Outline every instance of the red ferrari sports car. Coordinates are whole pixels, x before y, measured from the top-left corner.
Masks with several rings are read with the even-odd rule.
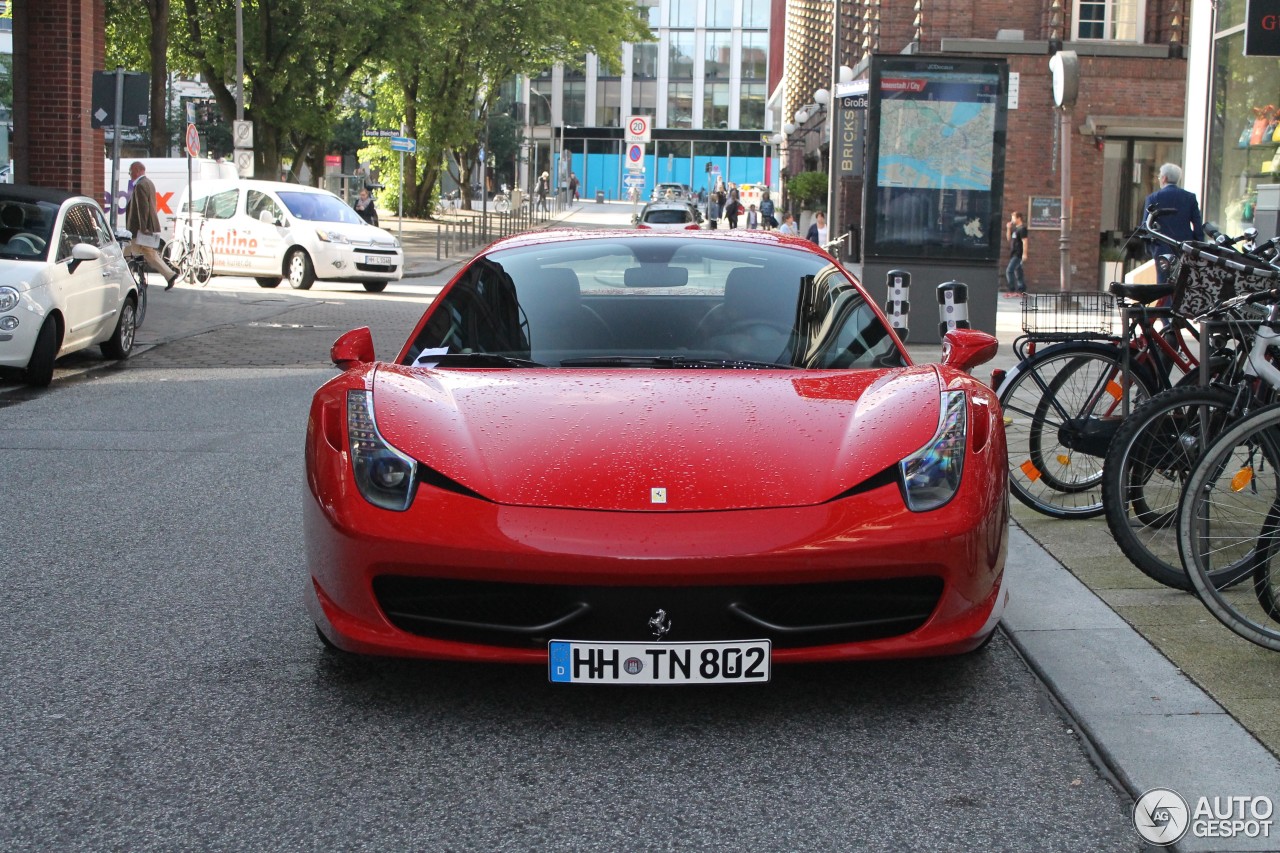
[[[967,372],[995,354],[995,338],[970,329],[948,333],[942,364],[914,365],[873,300],[831,257],[804,241],[762,232],[558,232],[521,235],[493,244],[464,267],[433,302],[393,361],[376,361],[368,328],[346,333],[331,351],[341,373],[315,393],[306,431],[308,607],[326,644],[354,653],[541,664],[553,682],[664,684],[767,681],[775,663],[955,654],[975,649],[994,631],[1003,607],[1002,573],[1007,547],[1006,451],[1001,412],[994,394]]]

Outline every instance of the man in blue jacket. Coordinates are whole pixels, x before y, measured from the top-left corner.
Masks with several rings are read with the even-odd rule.
[[[1172,211],[1157,218],[1158,230],[1169,237],[1180,241],[1203,240],[1204,236],[1200,209],[1195,195],[1179,186],[1183,171],[1176,164],[1166,163],[1159,168],[1160,189],[1146,198],[1146,208],[1155,205],[1157,209],[1166,209]],[[1170,248],[1152,241],[1149,246],[1152,257],[1170,253]],[[1157,279],[1159,283],[1165,283],[1165,274],[1157,264]]]

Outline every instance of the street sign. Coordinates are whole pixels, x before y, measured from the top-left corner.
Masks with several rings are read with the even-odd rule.
[[[199,134],[194,123],[189,123],[185,135],[185,142],[186,150],[189,156],[194,158],[200,156],[201,146]]]
[[[124,127],[146,127],[150,106],[149,74],[142,72],[121,72],[123,94],[121,115],[118,124]],[[117,125],[115,113],[115,98],[117,71],[98,71],[93,74],[91,128],[95,128]]]
[[[629,174],[624,177],[624,185],[629,188],[642,188],[645,184],[645,179],[643,175],[639,174]]]
[[[399,136],[399,132],[395,130],[366,129],[363,133],[364,138],[393,138]]]
[[[645,155],[645,145],[637,143],[627,144],[626,159],[627,168],[643,167],[643,163]]]
[[[646,116],[632,116],[627,119],[625,126],[625,143],[647,143],[651,141],[650,119]]]
[[[233,120],[233,148],[240,149],[253,149],[253,123],[249,120]]]
[[[396,136],[391,138],[390,143],[391,150],[409,153],[416,153],[416,139],[404,137]]]
[[[235,149],[234,154],[235,166],[240,177],[245,178],[252,178],[254,174],[254,152],[250,149]]]

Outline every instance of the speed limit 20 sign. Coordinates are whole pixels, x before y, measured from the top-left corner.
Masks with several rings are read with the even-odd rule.
[[[651,141],[650,137],[651,133],[650,120],[649,116],[630,116],[626,121],[625,127],[626,131],[625,139],[626,143],[647,143]]]

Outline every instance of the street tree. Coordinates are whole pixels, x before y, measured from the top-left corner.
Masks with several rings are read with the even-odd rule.
[[[603,69],[619,72],[622,43],[653,40],[652,33],[632,0],[472,0],[455,3],[421,0],[411,2],[404,22],[386,34],[388,55],[382,85],[397,88],[404,124],[418,141],[417,155],[407,158],[404,185],[407,212],[429,212],[435,187],[447,158],[452,160],[465,195],[470,193],[470,165],[475,159],[490,111],[499,99],[501,85],[517,75],[535,75],[559,62],[576,63],[587,53],[598,54]]]
[[[255,175],[273,179],[279,177],[284,159],[291,158],[296,170],[328,142],[354,75],[370,62],[380,58],[385,35],[403,26],[405,0],[247,0],[243,4],[244,46],[243,56],[246,88],[245,117],[254,123]],[[206,81],[225,118],[235,117],[235,4],[229,0],[182,0],[181,49]]]
[[[169,145],[167,106],[167,88],[170,15],[170,0],[106,0],[106,69],[122,68],[149,72],[150,137],[148,146],[152,156],[166,156]]]

